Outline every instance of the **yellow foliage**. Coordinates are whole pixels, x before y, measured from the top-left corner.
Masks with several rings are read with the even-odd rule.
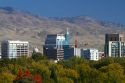
[[[1,72],[0,79],[0,83],[13,83],[13,81],[15,78],[15,76],[10,73],[4,72],[2,74]]]

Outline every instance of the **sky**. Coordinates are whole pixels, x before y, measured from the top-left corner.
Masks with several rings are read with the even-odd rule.
[[[30,12],[34,14],[43,16],[52,17],[67,17],[84,16],[89,16],[95,19],[107,21],[111,21],[123,24],[125,24],[125,0],[0,0],[0,7],[12,7],[18,10],[23,11]]]

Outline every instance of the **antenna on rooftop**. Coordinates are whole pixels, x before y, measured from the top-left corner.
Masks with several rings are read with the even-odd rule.
[[[78,31],[75,36],[75,48],[79,47],[78,46]]]

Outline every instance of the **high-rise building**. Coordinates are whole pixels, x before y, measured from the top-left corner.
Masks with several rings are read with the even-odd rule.
[[[47,36],[45,40],[45,43],[46,47],[53,48],[54,47],[60,49],[64,48],[61,46],[65,45],[65,35],[63,34],[50,34],[48,35]]]
[[[1,48],[2,58],[11,58],[9,59],[14,58],[15,58],[19,57],[23,55],[25,56],[29,56],[29,43],[26,41],[21,41],[17,40],[19,41],[16,41],[12,40],[14,41],[9,40],[7,41],[3,41],[1,44]]]
[[[68,29],[66,33],[67,34],[51,34],[47,35],[46,39],[45,40],[45,45],[43,45],[43,51],[44,55],[45,55],[50,59],[58,60],[67,59],[69,58],[71,54],[70,53],[72,52],[70,52],[72,48],[70,45],[70,39]]]
[[[45,45],[43,47],[43,54],[47,56],[49,59],[60,60],[64,59],[64,51],[63,46],[65,43],[65,35],[63,34],[51,34],[47,35],[47,36],[45,40]]]
[[[109,41],[108,46],[108,56],[111,57],[125,57],[125,42],[117,41]]]
[[[125,48],[123,40],[123,35],[121,34],[106,34],[105,37],[105,45],[104,50],[106,58],[107,57],[124,57],[125,52],[124,54],[124,52]]]
[[[108,44],[109,41],[123,41],[123,36],[124,35],[115,33],[113,34],[105,34],[105,44]]]
[[[49,48],[44,45],[43,48],[43,54],[47,56],[49,58],[47,59],[58,60],[63,60],[64,58],[64,50],[63,49]]]
[[[65,35],[65,45],[68,45],[69,47],[70,43],[70,36],[68,28],[67,27],[67,31]]]

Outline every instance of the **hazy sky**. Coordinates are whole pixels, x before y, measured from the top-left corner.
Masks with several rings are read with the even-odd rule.
[[[30,12],[34,14],[38,14],[43,16],[56,17],[73,16],[88,16],[92,17],[96,19],[103,20],[112,21],[125,24],[125,0],[0,0],[0,6],[3,7],[9,6],[22,11],[26,11]]]

